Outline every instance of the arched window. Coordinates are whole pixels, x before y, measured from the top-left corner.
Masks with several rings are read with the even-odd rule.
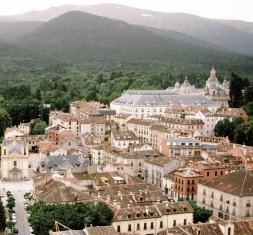
[[[228,228],[228,233],[226,234],[231,235],[231,227]]]

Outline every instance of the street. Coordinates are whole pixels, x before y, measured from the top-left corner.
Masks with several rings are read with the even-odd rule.
[[[1,181],[0,179],[0,194],[3,194],[4,196],[2,199],[4,206],[6,205],[6,198],[7,200],[6,192],[9,191],[12,193],[16,201],[16,205],[14,209],[16,214],[16,221],[17,221],[15,226],[18,230],[18,234],[23,235],[30,235],[30,226],[28,222],[26,209],[25,211],[23,201],[24,203],[24,194],[27,192],[32,192],[33,190],[33,184],[31,178],[34,174],[32,169],[37,168],[38,164],[39,160],[40,162],[39,154],[30,154],[29,159],[30,165],[31,163],[30,174],[30,180],[28,181]]]
[[[28,181],[18,181],[14,182],[12,181],[8,182],[2,181],[0,183],[0,193],[4,195],[3,202],[5,206],[6,204],[6,192],[9,191],[12,193],[16,201],[15,211],[16,215],[16,218],[17,222],[15,226],[18,230],[18,234],[23,235],[29,235],[30,233],[29,224],[27,218],[27,213],[25,209],[23,204],[24,198],[24,194],[33,190],[32,184],[32,180]]]
[[[29,192],[33,189],[32,185],[32,181],[30,180],[31,181],[26,181],[6,182],[1,182],[0,193],[4,195],[3,202],[5,206],[6,204],[6,199],[7,197],[5,192],[10,191],[13,195],[16,200],[15,213],[16,211],[16,218],[17,222],[15,226],[18,230],[18,234],[25,235],[29,235],[30,233],[29,225],[28,223],[26,210],[24,208],[24,203],[23,205],[24,199],[24,193]]]

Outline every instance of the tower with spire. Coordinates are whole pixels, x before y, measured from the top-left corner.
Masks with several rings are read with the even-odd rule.
[[[222,84],[220,83],[216,75],[216,71],[214,67],[215,66],[213,66],[210,72],[210,76],[206,82],[206,86],[203,92],[203,95],[208,98],[212,100],[217,103],[220,107],[228,107],[229,95],[229,83],[225,78]]]

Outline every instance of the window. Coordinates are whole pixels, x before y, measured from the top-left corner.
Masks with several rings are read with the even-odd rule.
[[[160,221],[160,228],[163,228],[163,221]]]
[[[150,229],[154,229],[154,224],[155,223],[151,222],[150,227]]]
[[[129,224],[128,226],[128,230],[130,233],[131,229],[131,224]]]
[[[177,226],[176,225],[176,220],[173,220],[173,227]]]
[[[215,176],[217,176],[217,171],[215,171]]]
[[[228,231],[228,233],[226,234],[231,235],[231,228],[229,226]]]
[[[6,149],[4,149],[4,155],[6,155]]]
[[[14,167],[17,167],[17,161],[14,161],[13,163]]]
[[[209,172],[207,172],[207,177],[209,177]]]
[[[184,219],[184,225],[186,225],[187,221],[188,220]]]
[[[117,232],[120,232],[121,231],[120,226],[119,224],[117,227]]]
[[[193,185],[195,183],[193,179],[192,182]]]
[[[250,201],[251,200],[247,200],[246,207],[250,207],[251,206]]]
[[[137,228],[136,229],[137,231],[140,230],[140,225],[141,224],[137,223]]]
[[[223,175],[223,171],[221,171],[220,173],[221,177]]]
[[[147,223],[144,223],[144,230],[147,230]]]

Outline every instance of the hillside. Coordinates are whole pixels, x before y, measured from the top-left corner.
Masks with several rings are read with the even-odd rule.
[[[9,20],[17,21],[24,20],[30,20],[47,21],[64,13],[73,10],[77,10],[97,15],[121,20],[131,24],[140,25],[161,29],[176,31],[212,44],[217,44],[217,46],[239,53],[243,53],[249,55],[253,55],[253,37],[251,23],[247,24],[247,22],[221,21],[200,17],[193,15],[181,13],[164,13],[145,10],[119,5],[112,4],[98,4],[100,5],[80,6],[69,5],[58,7],[54,7],[44,11],[35,11],[20,15],[8,17],[0,17],[0,21]]]
[[[28,50],[18,47],[18,46],[3,42],[0,41],[0,59],[27,59],[33,57],[33,56]]]
[[[33,22],[0,22],[0,40],[8,42],[8,41],[12,41],[27,33],[31,32],[43,24],[43,22],[35,21]]]
[[[81,12],[68,12],[44,24],[36,30],[15,41],[18,46],[26,48],[34,52],[43,54],[53,59],[59,59],[63,61],[78,63],[100,61],[106,62],[123,61],[150,61],[154,62],[158,61],[173,64],[209,64],[218,63],[225,65],[230,64],[239,65],[245,60],[240,56],[200,47],[160,36],[150,31],[138,26],[130,25],[121,21],[114,20],[107,18],[96,16]]]
[[[235,28],[245,32],[253,34],[253,22],[242,21],[238,20],[217,20],[218,22]]]

